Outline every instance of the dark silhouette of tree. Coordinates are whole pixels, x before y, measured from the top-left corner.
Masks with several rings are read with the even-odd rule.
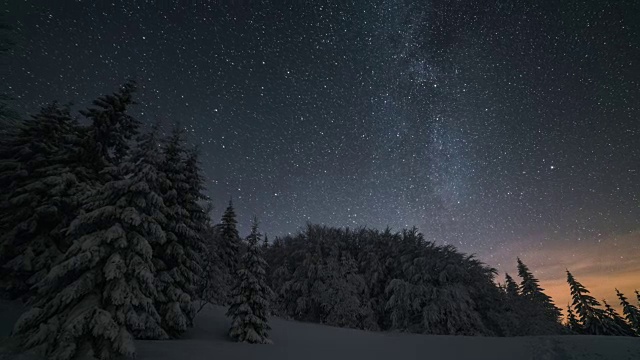
[[[582,333],[590,335],[620,335],[621,331],[615,322],[604,309],[600,308],[601,305],[580,282],[576,280],[569,270],[567,270],[567,281],[570,287],[571,295],[573,301],[572,304],[579,318],[579,322]]]
[[[521,298],[525,301],[521,302],[523,315],[526,317],[527,326],[530,328],[531,334],[542,333],[558,333],[563,329],[560,322],[561,312],[554,304],[550,296],[546,295],[543,290],[539,285],[539,280],[535,278],[527,266],[518,257],[517,261],[518,275],[522,280],[519,288]]]
[[[630,303],[629,303],[627,298],[616,288],[616,292],[623,310],[623,314],[628,322],[638,335],[640,335],[640,311],[637,307]]]
[[[0,183],[4,191],[0,195],[0,262],[2,266],[0,273],[4,289],[13,297],[31,296],[29,288],[41,280],[71,244],[64,230],[76,214],[82,189],[77,176],[79,150],[79,124],[71,116],[68,107],[53,103],[42,108],[38,114],[16,126],[15,131],[10,134],[0,146]]]
[[[267,333],[270,328],[267,319],[271,291],[266,282],[265,269],[267,265],[262,256],[260,242],[261,235],[258,231],[258,220],[254,218],[250,234],[247,238],[248,246],[236,275],[236,284],[232,292],[231,303],[227,314],[232,320],[232,325],[228,335],[236,341],[243,342],[267,344],[271,343]]]
[[[567,304],[567,328],[574,333],[578,333],[578,334],[582,332],[582,329],[580,324],[570,304]]]
[[[128,113],[128,107],[134,104],[133,95],[136,90],[136,83],[132,80],[125,83],[119,90],[112,94],[102,96],[93,102],[94,107],[80,112],[91,122],[85,134],[85,154],[84,159],[89,171],[87,175],[96,180],[103,182],[107,180],[101,171],[107,167],[119,165],[127,156],[129,152],[130,142],[138,133],[140,122]]]

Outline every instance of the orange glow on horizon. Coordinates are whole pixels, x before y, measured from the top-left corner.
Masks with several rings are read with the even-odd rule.
[[[584,285],[600,303],[604,299],[621,313],[619,300],[614,289],[620,290],[632,303],[637,304],[635,290],[640,290],[640,230],[623,235],[610,237],[599,242],[588,242],[578,245],[565,245],[544,247],[534,250],[528,249],[526,242],[509,250],[521,250],[516,252],[522,254],[521,258],[539,280],[541,287],[545,289],[545,293],[552,297],[556,305],[566,314],[567,304],[571,302],[569,287],[566,281],[566,268],[570,271],[578,281]],[[517,281],[516,261],[514,257],[512,265],[499,268],[498,282],[504,282],[504,271],[508,272]]]

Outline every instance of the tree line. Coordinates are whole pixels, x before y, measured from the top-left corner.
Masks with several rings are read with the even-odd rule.
[[[574,277],[567,271],[573,303],[569,307],[567,320],[563,321],[560,310],[542,288],[530,269],[517,258],[518,283],[507,273],[503,284],[496,284],[496,270],[485,265],[473,256],[460,253],[451,245],[438,245],[426,240],[415,228],[393,233],[388,229],[381,231],[370,229],[340,229],[317,225],[309,225],[297,235],[279,238],[266,246],[265,253],[270,270],[268,279],[276,296],[272,308],[277,315],[293,319],[361,329],[449,335],[521,336],[528,335],[581,334],[635,336],[640,335],[639,307],[630,302],[622,293],[617,292],[623,311],[621,316],[607,303],[604,309]],[[640,306],[640,296],[636,290],[637,301]]]
[[[496,284],[496,270],[450,246],[442,246],[425,240],[415,228],[402,230],[342,229],[310,224],[298,233],[268,241],[259,231],[256,218],[246,239],[239,235],[232,201],[216,225],[211,219],[211,199],[207,198],[197,149],[186,145],[185,134],[178,126],[163,136],[158,125],[145,126],[128,111],[134,103],[135,82],[127,82],[115,93],[97,98],[91,107],[73,116],[69,105],[51,103],[27,120],[14,122],[0,133],[0,209],[0,283],[3,295],[26,302],[32,308],[17,321],[13,335],[21,349],[34,349],[52,359],[71,359],[86,356],[101,359],[135,355],[134,339],[177,339],[192,326],[197,313],[208,304],[227,306],[231,324],[228,336],[238,341],[269,344],[267,315],[338,326],[381,331],[399,331],[432,334],[510,336],[560,334],[639,335],[639,308],[618,292],[623,314],[619,314],[606,302],[603,306],[567,271],[573,302],[563,323],[560,312],[528,267],[518,258],[519,283],[507,274],[504,284]]]

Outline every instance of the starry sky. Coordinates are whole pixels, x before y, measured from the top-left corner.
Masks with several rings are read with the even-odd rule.
[[[81,109],[97,96],[112,91],[129,77],[137,80],[140,88],[135,114],[148,125],[159,120],[168,130],[175,121],[187,130],[189,143],[200,145],[204,171],[217,218],[232,196],[239,216],[241,232],[248,232],[249,219],[256,214],[269,237],[294,232],[307,222],[339,226],[401,229],[415,224],[428,240],[452,244],[502,271],[514,272],[516,255],[529,265],[561,306],[566,303],[565,267],[598,296],[613,299],[613,285],[628,293],[640,286],[640,6],[636,0],[533,1],[479,0],[294,1],[136,0],[89,1],[1,0],[3,20],[17,28],[16,47],[3,60],[0,90],[16,97],[15,106],[25,114],[52,100],[72,101]]]

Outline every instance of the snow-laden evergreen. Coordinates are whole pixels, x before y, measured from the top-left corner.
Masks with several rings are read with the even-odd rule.
[[[373,329],[377,328],[373,314],[365,300],[366,285],[363,278],[358,272],[357,264],[350,254],[340,251],[337,247],[333,247],[328,257],[323,257],[321,247],[316,247],[315,251],[307,255],[306,259],[295,270],[292,276],[288,277],[283,273],[285,281],[279,289],[282,304],[288,313],[305,314],[300,320],[314,321],[335,326]],[[281,272],[286,271],[284,266]]]
[[[520,292],[517,284],[511,276],[507,273],[505,273],[505,288],[507,295],[511,298],[517,298],[520,294]]]
[[[267,264],[261,255],[260,241],[261,235],[258,231],[258,224],[255,218],[251,228],[251,233],[247,238],[247,251],[243,256],[236,274],[236,284],[232,290],[230,304],[227,315],[233,321],[228,335],[236,341],[263,344],[271,343],[267,333],[270,328],[267,321],[268,310],[271,294],[271,290],[267,284],[265,276]]]
[[[237,223],[236,216],[232,201],[230,200],[228,205],[224,212],[220,222],[212,230],[210,241],[208,247],[213,251],[209,257],[208,272],[210,287],[208,291],[210,299],[216,303],[227,304],[229,300],[229,293],[234,284],[234,279],[239,261],[242,248],[242,242],[237,229]]]
[[[273,288],[277,295],[276,310],[278,314],[299,320],[324,323],[357,328],[406,331],[439,334],[505,334],[497,321],[503,314],[502,309],[494,313],[490,311],[502,304],[499,290],[493,282],[494,271],[473,258],[459,253],[451,246],[438,246],[427,241],[414,229],[394,234],[388,231],[337,229],[310,224],[302,233],[275,240],[267,251],[272,270],[270,277]],[[340,318],[331,314],[347,314]]]
[[[229,286],[231,277],[227,270],[225,263],[222,259],[224,253],[221,251],[221,239],[219,235],[219,226],[213,226],[208,223],[204,230],[203,237],[205,241],[206,250],[204,255],[204,274],[200,289],[200,295],[201,303],[199,307],[200,309],[207,304],[224,305],[228,303],[228,294],[230,290]]]
[[[405,232],[403,240],[410,242],[409,249],[416,247],[417,251],[406,252],[401,259],[403,271],[403,277],[392,280],[387,287],[387,293],[390,297],[386,305],[392,310],[393,329],[408,329],[415,332],[425,332],[435,334],[448,334],[477,335],[489,333],[473,298],[472,288],[463,282],[462,273],[470,278],[478,275],[478,281],[482,281],[483,269],[475,260],[458,253],[451,246],[439,247],[425,242],[415,230]],[[470,273],[464,268],[465,262],[474,267],[477,272]],[[486,275],[490,274],[491,270],[486,270]]]
[[[622,306],[624,316],[627,321],[640,337],[640,311],[637,307],[630,303],[626,297],[616,288],[616,293],[620,301],[620,305]]]
[[[501,330],[501,333],[506,336],[515,336],[522,335],[527,333],[524,328],[527,321],[523,318],[522,309],[522,303],[524,300],[521,296],[518,285],[512,277],[507,273],[505,273],[505,283],[501,287],[501,299],[495,302],[494,309],[491,310],[493,319]]]
[[[88,168],[86,176],[98,181],[103,182],[108,179],[109,173],[101,171],[107,167],[119,165],[121,161],[126,160],[130,147],[130,143],[139,132],[140,122],[127,112],[129,106],[134,104],[133,95],[136,90],[136,82],[128,81],[117,91],[112,94],[104,95],[93,101],[94,107],[80,113],[86,117],[90,124],[84,137],[84,145],[85,149],[83,159]]]
[[[231,274],[235,274],[236,272],[239,258],[240,246],[241,243],[237,228],[237,223],[236,216],[232,201],[230,200],[219,225],[219,231],[221,242],[220,250],[223,252],[222,257],[225,262],[225,264]]]
[[[153,132],[142,137],[132,157],[118,167],[109,169],[111,180],[89,196],[84,212],[73,221],[68,232],[75,241],[62,259],[38,285],[39,296],[33,309],[23,315],[13,331],[25,348],[39,348],[49,359],[70,359],[84,356],[105,359],[113,358],[118,355],[132,356],[135,352],[132,335],[138,338],[155,339],[167,338],[167,334],[160,326],[160,317],[153,306],[156,293],[154,271],[152,261],[152,245],[165,243],[165,234],[162,228],[165,209],[160,193],[158,166],[158,140]]]
[[[603,299],[602,302],[605,308],[605,311],[608,317],[607,321],[608,320],[611,325],[612,335],[617,336],[636,336],[635,330],[631,326],[630,324],[625,321],[614,308]]]
[[[569,270],[567,270],[567,281],[569,285],[572,299],[572,305],[575,310],[578,320],[579,327],[578,332],[582,334],[593,335],[621,335],[619,327],[609,315],[605,309],[602,309],[600,304],[581,283],[576,280]]]
[[[546,295],[543,288],[540,287],[539,281],[532,273],[526,265],[518,257],[517,262],[518,275],[522,279],[520,284],[519,291],[520,297],[524,300],[520,302],[522,320],[526,319],[526,323],[523,322],[526,327],[526,332],[522,335],[549,334],[554,334],[561,333],[563,329],[560,322],[561,316],[561,310],[555,306],[550,296]]]
[[[198,202],[206,197],[202,194],[202,179],[197,163],[197,153],[187,153],[183,146],[182,132],[175,128],[163,149],[164,159],[161,165],[161,171],[164,176],[162,183],[162,195],[167,212],[165,226],[167,237],[166,243],[154,245],[154,264],[156,268],[157,286],[158,295],[156,299],[156,306],[162,318],[162,326],[170,336],[177,337],[192,326],[196,311],[196,302],[203,273],[203,256],[206,251],[202,238],[207,218],[205,211]]]
[[[0,147],[0,182],[4,186],[0,203],[0,255],[2,288],[12,296],[31,296],[29,288],[43,278],[70,245],[63,231],[76,213],[82,187],[76,176],[77,162],[80,151],[78,135],[78,123],[71,117],[68,107],[54,103],[42,108],[40,112],[18,126]]]

